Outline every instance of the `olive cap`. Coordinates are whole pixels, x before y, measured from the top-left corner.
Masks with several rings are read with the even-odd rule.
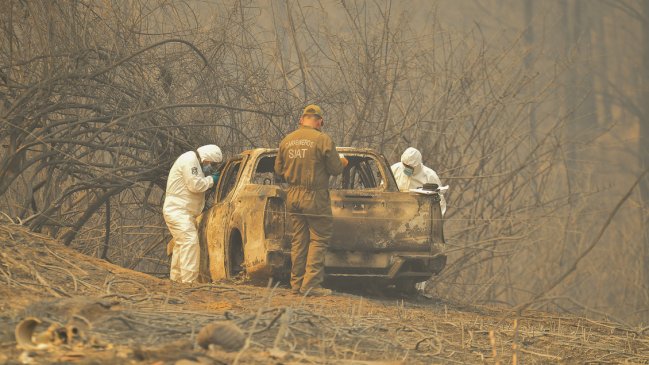
[[[316,115],[320,117],[323,117],[323,113],[321,108],[318,105],[312,104],[305,106],[302,116],[309,115]]]

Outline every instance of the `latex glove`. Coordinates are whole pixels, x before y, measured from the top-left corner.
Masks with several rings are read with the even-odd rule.
[[[216,186],[220,176],[220,171],[219,173],[218,171],[211,175],[211,176],[213,180],[214,184],[214,186]]]
[[[340,160],[343,165],[343,167],[347,167],[349,163],[349,162],[345,157],[341,157]]]

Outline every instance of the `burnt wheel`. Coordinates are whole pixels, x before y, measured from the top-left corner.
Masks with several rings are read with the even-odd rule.
[[[244,257],[242,237],[238,230],[232,232],[230,239],[228,252],[227,273],[228,278],[233,279],[245,274]]]
[[[417,280],[408,278],[410,279],[397,279],[395,283],[395,287],[398,293],[410,296],[416,295],[417,293],[417,287],[416,289]]]

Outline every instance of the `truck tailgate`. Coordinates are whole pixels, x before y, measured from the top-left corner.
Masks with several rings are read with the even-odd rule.
[[[396,250],[414,252],[429,252],[437,245],[443,243],[442,218],[437,195],[423,195],[412,193],[375,191],[331,190],[331,196],[334,225],[333,235],[329,245],[329,250],[380,251],[392,251]]]

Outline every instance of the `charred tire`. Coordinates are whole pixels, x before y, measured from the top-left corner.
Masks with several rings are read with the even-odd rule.
[[[409,278],[407,279],[397,279],[395,282],[395,287],[397,291],[398,292],[405,295],[412,296],[416,294],[417,294],[417,290],[416,286],[418,280]]]
[[[227,273],[227,278],[234,278],[238,276],[245,271],[244,262],[243,241],[240,232],[237,230],[233,230],[230,237],[228,248]]]
[[[199,270],[198,283],[210,283],[212,280],[210,270],[210,264],[208,248],[207,247],[206,230],[204,229],[205,219],[203,219],[199,228]]]
[[[212,281],[211,275],[210,273],[209,254],[207,250],[206,245],[200,245],[200,255],[199,268],[199,272],[198,283],[208,283]]]

